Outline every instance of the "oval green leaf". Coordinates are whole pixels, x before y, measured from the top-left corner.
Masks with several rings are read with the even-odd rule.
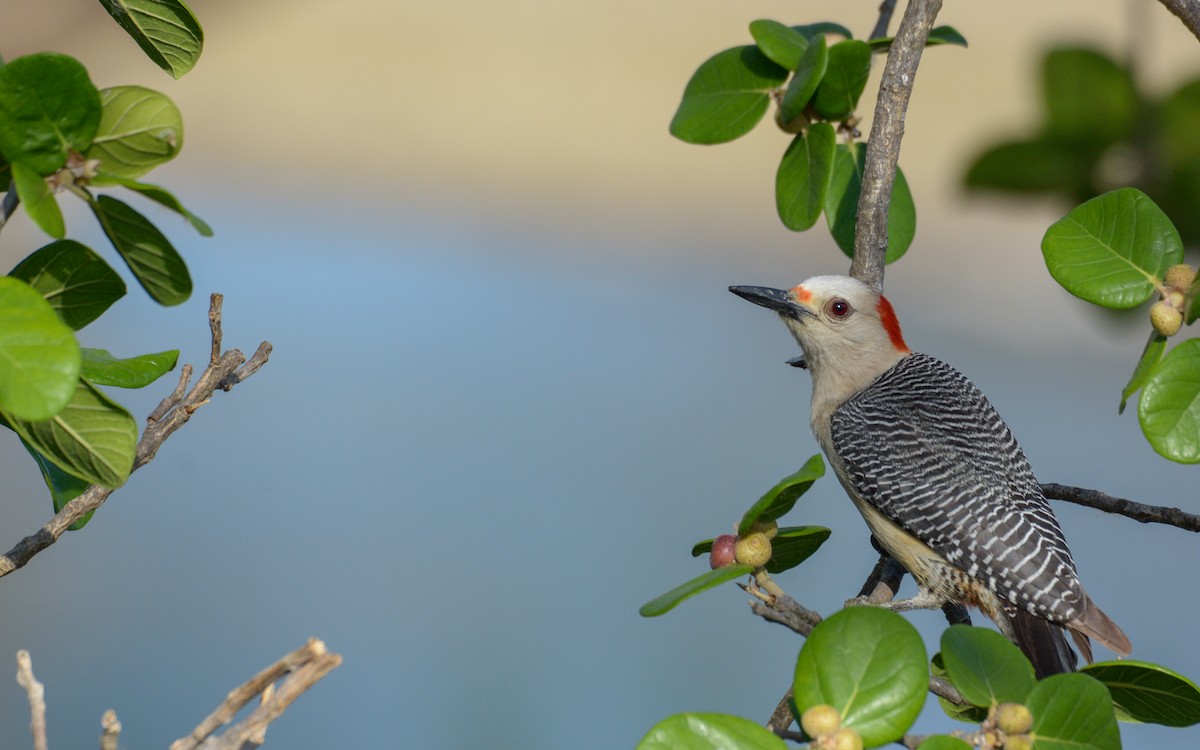
[[[793,231],[804,231],[815,225],[822,212],[832,173],[837,143],[833,126],[825,121],[810,125],[806,132],[795,137],[782,158],[776,176],[776,201],[778,214],[785,226]]]
[[[1018,140],[998,143],[977,156],[969,168],[965,180],[967,189],[985,189],[1018,193],[1062,192],[1069,195],[1090,194],[1093,170],[1097,156],[1094,151],[1073,142],[1062,142],[1044,137],[1029,140]]]
[[[0,67],[0,151],[10,163],[21,162],[41,176],[48,176],[64,166],[70,151],[83,152],[90,146],[100,119],[99,95],[84,66],[70,56],[54,53],[40,53],[19,57]]]
[[[105,175],[105,179],[113,184],[120,185],[136,192],[144,197],[157,203],[183,216],[202,236],[209,237],[213,236],[213,231],[205,221],[188,210],[175,196],[165,189],[159,186],[118,177],[111,175]]]
[[[780,103],[780,118],[784,124],[789,124],[804,114],[806,108],[825,74],[828,63],[828,51],[824,36],[817,35],[809,44],[798,63],[795,73],[790,80]]]
[[[711,570],[659,596],[643,605],[639,610],[639,614],[644,617],[654,617],[663,615],[685,600],[719,585],[752,573],[754,568],[748,565],[736,564]]]
[[[62,411],[74,396],[81,366],[80,350],[73,333],[42,295],[22,280],[10,277],[0,277],[0,409],[18,419],[34,421],[48,419]]]
[[[37,250],[16,266],[9,275],[27,282],[46,299],[67,325],[76,330],[81,329],[96,319],[126,293],[126,287],[120,277],[102,258],[89,248],[72,240],[59,240]]]
[[[1138,406],[1138,414],[1143,433],[1154,450],[1168,459],[1181,463],[1200,463],[1200,339],[1193,338],[1178,345],[1157,365],[1143,384]]]
[[[789,71],[796,70],[801,58],[808,46],[806,38],[793,29],[781,23],[771,20],[762,19],[752,22],[748,28],[757,46],[767,58]]]
[[[988,709],[975,706],[968,703],[960,704],[954,703],[938,695],[937,700],[944,713],[949,717],[957,721],[961,721],[972,724],[978,724],[987,719]],[[930,662],[930,671],[933,676],[944,678],[952,683],[950,676],[943,663],[941,652],[933,656]]]
[[[685,713],[668,717],[653,727],[637,745],[637,750],[785,750],[787,746],[782,739],[769,730],[749,720],[740,717],[711,713]]]
[[[670,124],[670,134],[686,142],[698,144],[715,144],[731,141],[749,132],[761,119],[769,105],[769,91],[783,83],[787,76],[787,71],[767,58],[756,46],[748,45],[729,49],[716,54],[701,65],[688,82],[681,102]]]
[[[834,34],[839,35],[847,39],[853,39],[853,34],[848,28],[835,22],[826,22],[792,26],[791,28],[810,41],[818,36],[824,36],[828,34]]]
[[[1187,727],[1200,723],[1200,690],[1194,682],[1162,666],[1144,662],[1123,660],[1093,663],[1080,671],[1097,679],[1107,687],[1115,706],[1136,721],[1175,727]]]
[[[177,79],[192,69],[200,56],[203,45],[203,31],[197,20],[188,7],[180,0],[100,0],[102,6],[133,39],[153,62],[173,77]]]
[[[832,532],[828,528],[816,526],[801,526],[799,527],[781,527],[772,542],[772,555],[765,567],[768,573],[777,574],[798,566],[818,550],[829,537]]]
[[[187,300],[192,290],[192,282],[185,263],[164,235],[142,215],[126,204],[103,194],[90,204],[105,233],[147,293],[156,301],[163,305],[176,305]]]
[[[1156,284],[1168,268],[1182,261],[1183,247],[1179,234],[1169,219],[1147,195],[1133,188],[1122,188],[1096,197],[1078,206],[1048,229],[1042,241],[1043,258],[1052,277],[1070,293],[1086,301],[1108,308],[1125,309],[1145,303],[1155,291]]]
[[[112,176],[137,179],[154,168],[174,158],[183,145],[183,122],[179,111],[171,100],[161,93],[139,86],[121,86],[102,90],[100,94],[102,110],[98,131],[86,155],[88,159],[98,160],[100,173],[92,183],[98,185],[113,184]]]
[[[739,535],[747,534],[754,523],[759,520],[766,521],[775,520],[790,511],[797,501],[811,486],[816,480],[824,476],[825,470],[824,462],[821,454],[815,454],[796,472],[781,480],[769,490],[744,513],[737,530]]]
[[[818,625],[802,648],[797,663],[793,691],[795,705],[801,711],[818,704],[828,704],[840,710],[843,724],[858,731],[866,748],[893,742],[901,738],[919,714],[927,694],[929,678],[924,645],[916,629],[897,613],[870,607],[850,607],[835,614]]]
[[[65,408],[52,418],[37,422],[17,419],[11,412],[4,411],[5,418],[18,435],[52,463],[68,473],[89,483],[115,488],[124,483],[132,468],[138,435],[136,422],[128,412],[83,379],[77,379],[73,396]]]
[[[825,205],[825,215],[832,237],[846,255],[853,258],[858,204],[861,193],[863,166],[867,146],[862,142],[849,147],[843,144],[838,144]],[[885,263],[892,263],[904,255],[915,237],[916,225],[915,203],[902,170],[898,168],[888,212],[888,246]]]
[[[1123,413],[1128,399],[1142,387],[1149,376],[1160,361],[1166,349],[1166,338],[1155,331],[1151,331],[1148,341],[1129,381],[1122,392],[1118,412]]]
[[[1004,636],[991,630],[963,625],[951,625],[941,636],[942,661],[951,680],[965,699],[975,706],[987,707],[1006,702],[1023,703],[1036,683],[1035,671],[1029,661],[1015,645]]]
[[[32,168],[21,162],[14,162],[11,166],[12,178],[19,198],[30,218],[47,234],[59,240],[65,236],[65,222],[53,190],[45,178]]]
[[[47,459],[43,455],[22,439],[22,443],[33,458],[41,471],[45,483],[50,491],[54,512],[58,513],[68,502],[84,492],[91,486],[88,482],[68,474]],[[94,508],[67,528],[71,530],[82,529],[95,513]]]
[[[1093,144],[1102,147],[1131,136],[1143,108],[1129,70],[1095,50],[1083,48],[1059,48],[1046,53],[1042,66],[1043,99],[1047,114],[1047,132],[1049,136],[1061,141]]]
[[[82,373],[92,384],[125,388],[142,388],[152,383],[160,377],[174,368],[178,358],[178,350],[172,350],[126,358],[117,358],[104,349],[82,348]]]
[[[1027,697],[1026,704],[1034,718],[1034,725],[1030,735],[1039,750],[1117,750],[1121,747],[1119,731],[1111,699],[1105,686],[1088,675],[1075,673],[1054,675],[1040,681]]]
[[[828,51],[828,65],[813,98],[813,106],[821,116],[831,120],[841,120],[852,114],[865,87],[870,72],[871,49],[865,42],[854,40],[845,40],[831,46]]]

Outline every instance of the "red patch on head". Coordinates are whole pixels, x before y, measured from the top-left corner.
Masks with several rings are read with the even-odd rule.
[[[811,300],[812,293],[802,285],[798,285],[791,290],[791,291],[798,302],[807,303]]]
[[[899,352],[910,352],[904,340],[898,319],[892,306],[888,300],[881,295],[877,304],[877,310],[883,327],[887,333],[892,344]]]

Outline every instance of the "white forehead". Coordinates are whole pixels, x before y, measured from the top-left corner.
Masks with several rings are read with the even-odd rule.
[[[873,290],[865,284],[853,278],[845,276],[828,275],[811,277],[798,285],[815,297],[825,299],[836,296],[851,299],[859,299],[873,296]]]

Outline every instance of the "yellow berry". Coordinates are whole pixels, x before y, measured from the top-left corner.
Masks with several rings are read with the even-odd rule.
[[[1164,277],[1164,281],[1167,286],[1180,291],[1185,291],[1189,289],[1196,277],[1196,270],[1186,264],[1179,264],[1168,269]]]
[[[737,562],[757,568],[763,567],[770,560],[772,553],[771,542],[763,532],[753,532],[738,540],[735,547],[735,555]]]
[[[768,521],[758,520],[751,526],[750,533],[760,532],[765,534],[768,539],[773,539],[777,536],[778,530],[778,526],[776,520],[766,520]]]
[[[826,704],[820,704],[811,707],[804,711],[800,718],[800,725],[806,735],[814,739],[832,734],[840,728],[841,721],[840,714],[836,708]]]
[[[997,708],[995,717],[996,725],[1001,731],[1011,735],[1024,734],[1032,728],[1033,722],[1033,715],[1026,706],[1018,703],[1002,703]]]
[[[1032,738],[1025,734],[1009,735],[1004,742],[1004,750],[1032,750],[1033,746]]]
[[[849,727],[843,727],[831,736],[828,745],[829,750],[863,750],[863,742],[857,731]]]
[[[1171,336],[1177,333],[1181,328],[1183,319],[1181,311],[1167,300],[1160,300],[1152,305],[1150,309],[1150,318],[1153,328],[1162,336]]]

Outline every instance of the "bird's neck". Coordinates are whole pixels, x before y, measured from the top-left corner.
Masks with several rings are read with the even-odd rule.
[[[821,446],[828,454],[832,447],[830,443],[830,421],[834,412],[842,403],[869,387],[882,375],[912,353],[891,347],[880,347],[870,351],[861,351],[849,362],[841,358],[828,358],[817,355],[808,357],[808,368],[812,376],[811,426]]]

